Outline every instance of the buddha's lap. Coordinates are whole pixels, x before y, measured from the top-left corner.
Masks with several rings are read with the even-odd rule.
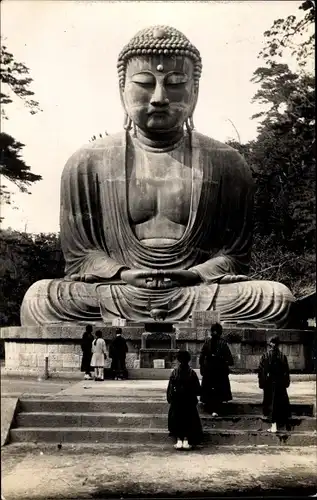
[[[138,297],[146,295],[146,299],[152,295],[156,297],[158,293],[163,297],[165,293],[170,293],[174,290],[180,292],[186,288],[182,288],[163,290],[142,289],[123,284],[119,285],[114,285],[102,283],[89,284],[89,283],[70,281],[59,279],[54,280],[46,279],[37,282],[32,285],[27,292],[24,300],[49,299],[54,297],[54,301],[62,302],[66,300],[86,302],[93,307],[97,307],[103,297],[111,297],[113,290],[127,292]],[[265,302],[280,301],[294,302],[294,298],[289,289],[284,285],[278,282],[270,281],[251,280],[247,281],[224,284],[219,284],[218,289],[216,284],[204,284],[187,287],[187,289],[199,293],[216,295],[215,299],[217,303],[239,302],[240,304],[258,296]]]

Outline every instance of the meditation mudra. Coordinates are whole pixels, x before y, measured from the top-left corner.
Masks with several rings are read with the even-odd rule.
[[[21,309],[21,324],[25,326],[75,322],[108,321],[120,317],[133,321],[150,321],[149,301],[153,309],[168,306],[167,321],[188,320],[194,311],[220,310],[221,321],[250,322],[255,325],[271,324],[281,328],[286,326],[293,297],[288,288],[278,282],[253,280],[247,276],[250,259],[254,186],[250,170],[238,152],[230,147],[194,131],[193,115],[197,101],[202,65],[199,52],[181,32],[166,26],[154,26],[137,33],[119,55],[118,70],[121,99],[125,112],[124,130],[118,134],[100,139],[81,148],[69,159],[62,173],[60,227],[61,244],[66,263],[64,279],[46,279],[33,284],[25,295]]]

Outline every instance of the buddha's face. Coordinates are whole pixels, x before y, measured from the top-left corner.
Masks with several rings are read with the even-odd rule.
[[[126,73],[125,86],[122,96],[126,111],[133,122],[143,131],[153,133],[163,133],[179,129],[193,113],[197,98],[197,89],[194,85],[194,63],[188,57],[174,56],[154,56],[147,56],[133,57],[128,63]]]

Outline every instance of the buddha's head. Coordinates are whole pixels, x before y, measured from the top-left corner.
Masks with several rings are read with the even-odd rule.
[[[146,133],[157,134],[180,130],[186,124],[192,128],[192,116],[197,102],[199,82],[202,66],[199,52],[182,33],[173,28],[165,26],[153,26],[136,34],[120,53],[118,64],[120,91],[127,118],[126,128],[130,128],[132,123]]]

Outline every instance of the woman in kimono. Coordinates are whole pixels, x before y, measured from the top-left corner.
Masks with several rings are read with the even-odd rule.
[[[104,366],[106,357],[106,345],[104,339],[102,339],[102,332],[98,329],[95,334],[96,337],[92,344],[92,354],[91,365],[94,369],[94,381],[104,381]]]
[[[229,366],[233,365],[233,359],[229,348],[226,342],[221,338],[222,332],[222,326],[218,323],[211,325],[211,336],[205,342],[202,349],[199,360],[200,366],[200,372],[202,376],[201,401],[204,406],[205,410],[212,414],[215,418],[221,410],[221,404],[232,400],[232,396],[229,378]]]
[[[88,379],[88,380],[92,379],[91,374],[91,365],[92,343],[94,339],[92,332],[94,328],[90,325],[87,325],[82,337],[81,344],[82,353],[81,372],[85,372],[84,379]]]
[[[277,432],[278,428],[288,425],[288,421],[290,417],[290,405],[287,390],[290,384],[290,379],[289,368],[287,358],[279,349],[279,338],[276,336],[270,339],[268,346],[268,352],[263,355],[260,362],[258,370],[258,376],[259,386],[263,391],[263,414],[271,424],[271,428],[267,430],[274,433]]]
[[[179,450],[181,449],[188,450],[201,442],[203,436],[201,423],[197,408],[198,400],[197,396],[200,394],[200,385],[199,380],[194,370],[189,366],[190,354],[188,351],[179,351],[177,358],[179,366],[173,370],[169,380],[167,391],[167,400],[170,405],[168,416],[168,427],[170,435],[176,438],[175,448]]]

